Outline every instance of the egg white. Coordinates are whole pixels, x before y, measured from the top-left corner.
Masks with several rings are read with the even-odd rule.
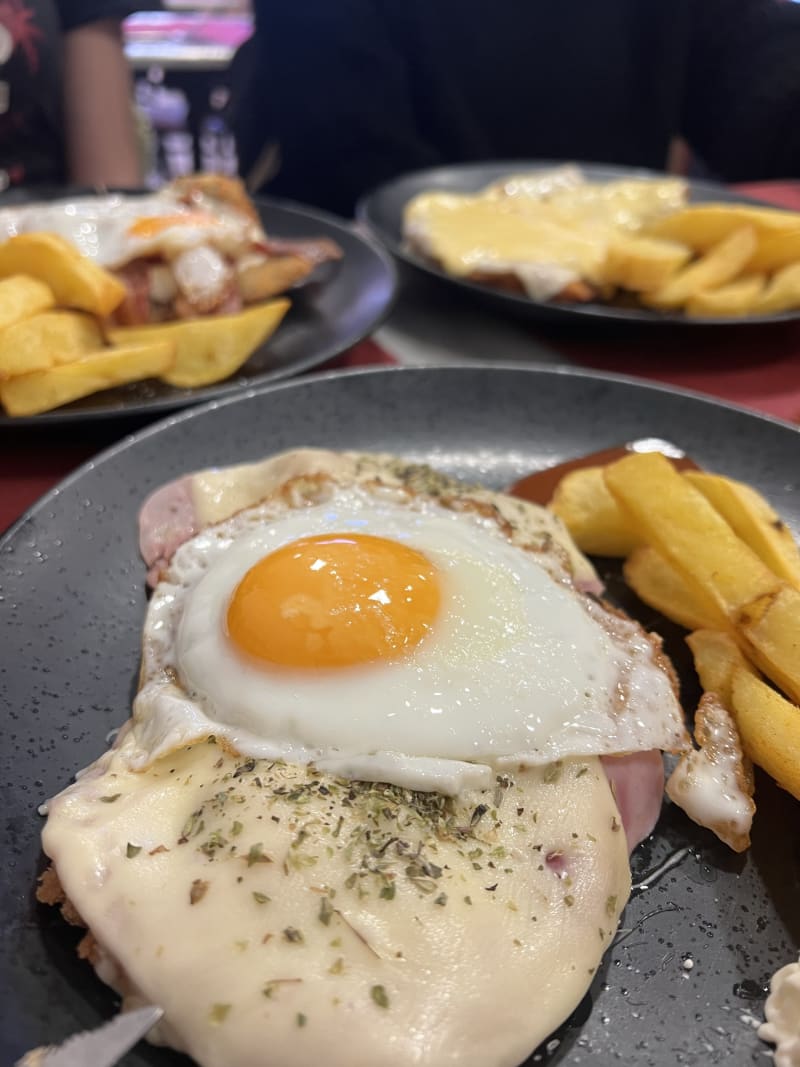
[[[327,502],[276,513],[268,507],[256,507],[191,539],[176,552],[167,578],[155,591],[145,625],[144,683],[133,707],[142,765],[169,750],[212,733],[226,738],[241,753],[317,765],[334,773],[451,793],[466,785],[482,785],[503,760],[535,766],[563,757],[674,745],[681,715],[666,676],[654,662],[648,641],[629,623],[597,617],[605,613],[542,565],[543,556],[513,546],[495,522],[479,515],[450,510],[423,496],[405,504],[358,487],[338,487]],[[443,607],[431,632],[402,659],[333,670],[289,670],[248,660],[230,642],[223,623],[231,595],[246,572],[264,556],[304,535],[359,531],[405,543],[424,553],[439,570]],[[629,714],[620,714],[620,685],[627,691]]]

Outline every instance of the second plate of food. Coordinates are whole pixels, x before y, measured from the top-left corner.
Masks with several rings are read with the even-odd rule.
[[[297,374],[333,358],[369,334],[387,313],[394,296],[397,276],[391,259],[377,243],[355,232],[344,220],[294,203],[263,199],[253,202],[267,237],[264,255],[289,263],[293,249],[304,245],[334,252],[298,282],[287,276],[286,285],[269,297],[288,298],[289,308],[270,335],[235,372],[212,383],[195,386],[151,377],[104,389],[111,382],[100,373],[95,392],[49,410],[30,412],[25,406],[30,398],[22,396],[20,412],[0,413],[0,425],[72,423],[158,414],[203,401],[228,396],[252,386]],[[117,238],[134,234],[142,245],[159,237],[152,230],[152,211],[139,219],[134,209],[139,197],[119,197],[127,216],[113,220]],[[114,352],[114,345],[134,346],[147,341],[162,324],[132,314],[121,329],[110,331],[103,353]],[[127,290],[126,303],[137,295],[137,278],[128,275],[139,264],[152,264],[152,254],[146,249],[117,273]],[[80,310],[67,297],[56,299],[55,314],[65,318],[102,321]],[[27,230],[62,230],[47,213],[41,224],[36,218]],[[55,363],[63,363],[63,345],[55,345],[60,351]],[[28,340],[15,346],[15,350],[32,348]],[[42,259],[42,249],[33,250],[37,263]],[[203,324],[209,316],[202,315],[192,321]],[[78,209],[89,200],[75,199]],[[16,325],[27,327],[30,320]],[[196,343],[203,348],[202,336]]]
[[[699,325],[781,321],[800,317],[800,214],[784,212],[713,182],[690,181],[645,170],[599,165],[517,160],[446,166],[406,174],[370,192],[358,205],[357,215],[397,258],[468,295],[506,311],[548,319]],[[609,222],[619,239],[614,241],[614,262],[598,252],[598,243],[605,249]],[[497,205],[502,201],[501,232],[492,248]],[[463,206],[463,197],[483,193],[477,208]],[[685,211],[703,205],[716,205],[710,212]]]

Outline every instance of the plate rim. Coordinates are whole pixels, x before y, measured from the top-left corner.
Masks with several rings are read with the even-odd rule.
[[[30,504],[12,524],[0,533],[0,553],[7,549],[11,541],[32,518],[54,497],[95,467],[108,462],[118,454],[135,448],[138,442],[164,432],[174,425],[203,417],[212,411],[249,400],[262,395],[304,388],[336,379],[402,375],[423,377],[432,374],[458,375],[483,371],[520,373],[534,377],[556,376],[598,382],[610,382],[634,387],[646,393],[666,394],[680,397],[727,410],[799,435],[800,426],[779,417],[697,391],[642,379],[629,375],[561,365],[527,366],[508,361],[498,362],[476,361],[475,363],[426,367],[375,366],[323,371],[297,377],[280,379],[247,388],[234,394],[184,408],[148,424],[129,434],[91,456]]]
[[[339,378],[354,378],[367,379],[370,393],[377,399],[380,395],[381,375],[400,375],[395,380],[403,394],[407,396],[414,392],[413,381],[422,381],[425,377],[436,376],[442,383],[451,382],[457,387],[457,379],[469,376],[476,381],[488,380],[486,372],[495,369],[498,365],[486,363],[464,367],[408,368],[370,368],[354,369],[348,372],[327,372],[306,378],[287,380],[249,390],[247,394],[215,401],[184,411],[175,413],[169,417],[146,427],[113,445],[84,464],[47,493],[28,510],[38,510],[53,499],[55,491],[69,485],[71,490],[70,495],[73,504],[80,486],[72,484],[81,475],[115,458],[126,464],[138,463],[133,453],[124,454],[142,439],[150,443],[149,451],[153,451],[153,443],[150,438],[171,428],[177,429],[176,438],[186,438],[189,442],[202,432],[202,423],[190,424],[187,420],[214,414],[218,408],[223,409],[221,421],[229,426],[236,409],[224,414],[224,410],[231,404],[248,404],[253,409],[249,416],[258,415],[261,406],[259,401],[263,400],[275,407],[275,398],[287,395],[286,390],[301,388],[308,390],[337,384]],[[719,411],[733,410],[735,414],[745,414],[769,431],[776,423],[779,428],[775,438],[780,446],[785,437],[780,431],[788,427],[781,420],[759,414],[724,401],[718,401],[705,395],[648,382],[622,375],[599,373],[582,369],[555,367],[526,367],[515,364],[502,364],[503,377],[508,378],[511,374],[522,384],[530,384],[534,389],[537,378],[542,385],[561,391],[575,378],[579,389],[605,383],[636,387],[630,399],[634,401],[638,395],[643,401],[653,399],[656,403],[661,397],[666,405],[671,399],[677,404],[684,400],[699,400],[703,402],[700,408],[693,404],[688,409],[691,422],[698,423],[709,403]],[[93,996],[86,996],[86,983],[75,984],[81,1007],[90,1022],[94,1022],[94,1015],[98,1000]],[[584,1019],[579,1019],[576,1025],[567,1021],[569,1040],[564,1042],[563,1049],[572,1063],[570,1052],[576,1049],[576,1036],[583,1025]],[[12,569],[18,558],[17,553],[24,553],[26,563],[31,562],[26,558],[31,554],[27,551],[25,531],[16,539],[9,559]],[[51,917],[53,926],[58,926],[59,944],[65,930],[60,919],[54,913]],[[732,447],[739,452],[740,448],[735,438],[726,436],[727,447]],[[247,449],[258,443],[243,437],[239,444]],[[134,478],[131,484],[141,500],[142,496],[140,486]],[[42,523],[46,523],[52,536],[53,526],[47,516],[42,516]],[[155,1062],[159,1055],[151,1052],[146,1057],[147,1063]],[[111,994],[105,989],[102,993],[102,1003],[106,1004]],[[344,386],[340,393],[341,398],[353,395]],[[611,955],[607,954],[604,958],[607,970],[610,965]],[[667,1063],[657,1056],[648,1063]],[[143,570],[140,566],[138,581],[143,585]],[[562,1054],[557,1054],[552,1062],[561,1062]],[[76,962],[71,953],[68,957],[73,968]],[[135,537],[130,544],[131,551],[135,552]],[[184,449],[185,459],[191,460],[188,450]],[[597,1055],[603,1060],[602,1049],[597,1049]],[[536,430],[533,422],[530,433],[535,436]],[[0,545],[6,545],[6,538],[0,537]],[[89,976],[90,986],[95,987],[94,979]],[[270,442],[263,442],[265,454]],[[606,973],[601,967],[598,980]],[[113,468],[106,473],[106,479],[113,473]],[[506,392],[500,383],[499,393]],[[36,918],[36,925],[40,927],[41,919]],[[66,978],[62,971],[59,980]],[[791,423],[788,428],[798,430]],[[527,377],[523,380],[520,376],[521,372]],[[635,906],[635,896],[630,903]],[[650,869],[646,862],[643,869]],[[735,1033],[731,1030],[730,1041]],[[690,947],[698,942],[694,939]],[[70,968],[67,977],[73,973]],[[168,1057],[172,1063],[172,1053]],[[293,394],[299,398],[302,394]],[[622,996],[628,995],[624,990]],[[586,1058],[580,1053],[581,1059]],[[233,459],[227,462],[237,462]]]
[[[489,160],[447,164],[407,171],[373,187],[360,196],[355,206],[355,217],[399,262],[431,279],[453,286],[455,290],[495,304],[513,313],[534,315],[538,310],[562,321],[597,323],[610,326],[651,328],[659,326],[690,328],[775,325],[800,320],[800,310],[750,317],[689,317],[672,313],[665,316],[649,309],[614,307],[591,302],[587,304],[555,304],[550,301],[535,300],[523,295],[452,276],[433,263],[428,263],[407,248],[374,219],[373,210],[376,199],[393,187],[410,179],[439,174],[445,171],[478,172],[490,168],[507,173],[553,169],[572,165],[585,171],[604,170],[617,172],[621,176],[652,178],[684,178],[689,189],[704,190],[713,195],[715,190],[722,190],[737,203],[780,210],[779,205],[729,189],[724,183],[675,175],[649,168],[589,161],[541,159],[518,159],[514,160]],[[543,313],[542,322],[548,321]]]
[[[160,418],[174,412],[219,399],[227,399],[249,389],[271,384],[302,374],[323,363],[335,358],[373,334],[386,321],[399,296],[399,274],[397,264],[389,251],[376,237],[357,222],[290,199],[256,195],[252,200],[256,207],[275,208],[290,215],[299,215],[333,229],[346,232],[348,236],[366,246],[380,263],[388,289],[388,295],[378,314],[344,345],[337,343],[329,345],[319,353],[298,360],[285,367],[268,372],[268,377],[246,383],[231,383],[227,380],[204,387],[199,395],[154,398],[150,401],[142,400],[122,408],[72,409],[67,406],[35,415],[11,417],[0,410],[0,433],[24,427],[85,425],[152,417]],[[148,190],[131,190],[128,195],[147,195]]]

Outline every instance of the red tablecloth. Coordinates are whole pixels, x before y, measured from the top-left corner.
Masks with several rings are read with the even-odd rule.
[[[577,365],[645,378],[702,392],[789,420],[800,421],[800,322],[773,327],[744,325],[734,328],[683,329],[576,333],[534,327],[535,337]],[[0,531],[6,528],[35,500],[83,462],[120,437],[121,432],[111,424],[105,428],[93,428],[65,440],[64,432],[27,435],[23,443],[8,447],[0,443]],[[800,182],[769,182],[739,186],[740,191],[800,211]],[[318,370],[393,363],[394,358],[369,339]]]

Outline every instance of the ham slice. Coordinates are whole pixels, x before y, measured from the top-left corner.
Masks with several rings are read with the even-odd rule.
[[[186,541],[198,532],[197,518],[191,491],[192,475],[186,475],[159,488],[146,499],[139,516],[139,544],[141,554],[148,568],[147,582],[150,587],[155,588],[163,569],[167,566],[175,551]]]
[[[651,750],[619,756],[602,756],[601,760],[616,800],[620,813],[630,852],[653,831],[660,813],[664,789],[664,772],[661,751]]]

